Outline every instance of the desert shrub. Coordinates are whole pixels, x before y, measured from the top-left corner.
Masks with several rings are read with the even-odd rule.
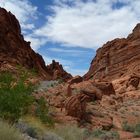
[[[42,131],[46,131],[46,128],[49,128],[45,125],[44,124],[39,118],[34,115],[26,114],[28,115],[26,115],[19,119],[18,124],[17,122],[16,126],[20,131],[24,133],[25,131],[26,133],[27,128],[30,127],[34,128],[38,131],[36,132]]]
[[[110,131],[111,135],[112,137],[113,135],[113,138],[117,139],[115,140],[120,139],[120,136],[118,132],[116,131]]]
[[[75,126],[71,125],[68,125],[64,126],[58,127],[53,130],[54,133],[61,137],[65,140],[84,140],[84,136],[85,138],[83,131],[83,129],[81,129]]]
[[[105,135],[105,131],[98,129],[97,129],[93,131],[92,134],[93,137],[100,137],[101,135]]]
[[[25,75],[25,74],[29,76],[27,77],[33,76],[37,76],[38,74],[38,73],[37,69],[34,68],[30,69],[30,70],[25,68],[21,65],[16,65],[16,67],[19,73],[23,75]]]
[[[101,139],[105,140],[106,139],[119,140],[120,136],[119,136],[118,132],[114,131],[106,131],[98,129],[97,129],[93,131],[91,131],[87,129],[82,129],[75,126],[66,125],[66,126],[55,128],[55,130],[53,130],[54,133],[61,137],[65,140],[86,140],[84,139],[88,140],[92,140],[98,138],[96,139]]]
[[[119,140],[120,138],[119,133],[115,131],[107,131],[109,132],[105,132],[105,134],[103,134],[99,137],[104,140],[106,139]]]
[[[20,133],[13,127],[4,122],[0,121],[0,140],[24,140],[24,139]]]
[[[50,126],[54,126],[54,122],[52,118],[48,115],[49,110],[49,106],[43,97],[39,98],[41,99],[38,99],[37,103],[37,107],[36,112],[37,117],[39,117],[42,122],[48,124]]]
[[[65,140],[56,134],[51,132],[50,132],[48,133],[43,135],[41,139],[44,140]]]
[[[61,78],[59,78],[58,80],[57,78],[58,84],[61,84],[65,81]]]
[[[27,133],[30,137],[34,138],[37,138],[38,136],[36,129],[32,127],[30,127],[26,129],[26,135]]]
[[[134,137],[140,137],[140,124],[132,125],[131,125],[126,122],[124,122],[123,125],[123,130],[131,132],[134,132]]]
[[[33,102],[33,96],[32,98],[31,94],[34,89],[34,87],[33,86],[29,84],[30,85],[25,85],[24,80],[25,80],[25,76],[22,75],[21,78],[16,81],[16,78],[10,73],[8,72],[4,72],[0,74],[0,117],[3,119],[11,121],[9,122],[14,122],[18,120],[22,115],[27,113],[28,109],[28,108]]]
[[[38,73],[37,69],[34,68],[30,70],[29,73],[30,73],[34,76],[37,76],[38,74]]]
[[[134,137],[140,137],[140,124],[136,124],[134,132]]]
[[[104,140],[105,139],[119,140],[120,138],[119,133],[115,131],[106,131],[98,129],[97,129],[93,131],[90,137],[91,138],[99,138]]]
[[[127,124],[129,123],[125,121],[124,123],[123,121],[122,127],[124,131],[133,132],[134,132],[134,126],[129,124]]]

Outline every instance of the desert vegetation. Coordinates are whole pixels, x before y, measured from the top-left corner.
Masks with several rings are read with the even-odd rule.
[[[123,125],[123,130],[125,131],[132,132],[135,138],[136,137],[140,137],[140,123],[134,124],[136,125],[132,124],[127,123],[129,122],[124,122]]]
[[[27,113],[28,109],[28,108],[33,102],[33,96],[32,98],[31,94],[33,90],[34,89],[32,85],[25,85],[25,76],[20,77],[17,81],[12,74],[8,72],[2,72],[0,76],[0,117],[5,120],[7,120],[11,122],[15,122],[23,115]]]
[[[24,140],[24,138],[21,134],[16,128],[1,120],[0,123],[0,139],[3,140]]]
[[[46,116],[49,110],[49,107],[47,103],[44,99],[43,97],[37,100],[35,100],[35,98],[32,94],[33,92],[36,88],[33,84],[29,83],[25,83],[26,80],[28,75],[27,74],[19,75],[21,76],[17,78],[9,72],[2,72],[0,76],[0,116],[2,119],[7,120],[11,122],[17,122],[20,117],[29,113],[29,108],[30,110],[31,105],[34,105],[36,109],[35,111],[35,115],[41,119],[42,121],[48,123],[46,122],[52,123],[50,118]]]

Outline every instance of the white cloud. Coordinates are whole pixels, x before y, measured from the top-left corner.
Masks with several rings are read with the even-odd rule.
[[[87,70],[81,69],[76,69],[72,68],[74,69],[67,67],[66,70],[67,71],[73,75],[74,76],[78,75],[82,76],[89,70],[85,69]]]
[[[46,39],[37,37],[37,36],[32,35],[34,34],[28,34],[30,35],[25,35],[24,37],[26,41],[30,41],[31,43],[32,49],[36,51],[43,45],[46,43]]]
[[[64,53],[62,52],[67,53],[84,53],[88,51],[79,50],[69,49],[65,50],[67,49],[57,48],[49,48],[48,50],[55,52],[59,52]]]
[[[1,0],[0,2],[0,6],[8,10],[9,11],[11,11],[18,19],[21,25],[21,27],[24,27],[21,29],[32,29],[34,28],[34,24],[32,23],[31,25],[30,21],[31,23],[31,18],[33,22],[33,19],[37,19],[37,7],[31,4],[28,0],[23,0],[25,1],[21,0]]]
[[[53,59],[47,56],[44,55],[42,56],[46,64],[47,65],[51,64]]]
[[[35,29],[35,25],[33,24],[28,24],[24,25],[26,24],[21,24],[23,30],[30,30]]]
[[[62,53],[64,56],[64,54],[68,56],[75,57],[82,57],[80,56],[85,55],[89,53],[87,50],[81,50],[77,49],[79,50],[71,49],[57,48],[49,48],[48,50],[53,52],[56,53]]]
[[[87,2],[82,2],[82,0],[77,0],[79,1],[74,2],[74,0],[69,0],[74,3],[72,6],[69,6],[65,3],[69,1],[67,0],[61,0],[59,1],[57,0],[55,5],[51,7],[51,8],[54,13],[53,15],[49,16],[47,16],[47,21],[45,25],[36,31],[35,32],[37,35],[45,37],[51,41],[53,42],[57,42],[65,45],[66,46],[76,46],[88,48],[92,48],[96,49],[106,42],[106,41],[111,40],[117,37],[125,37],[130,33],[133,28],[138,22],[139,21],[140,9],[139,11],[140,1],[138,0],[133,0],[135,1],[129,0],[96,0],[96,2],[91,0],[87,0]],[[126,5],[118,9],[113,9],[112,7],[115,2],[120,2],[125,4]]]

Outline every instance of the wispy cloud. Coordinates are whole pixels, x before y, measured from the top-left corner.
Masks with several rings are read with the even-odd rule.
[[[35,21],[39,18],[39,16],[38,7],[33,5],[29,0],[0,0],[0,6],[8,10],[9,11],[10,11],[16,16],[20,23],[22,30],[23,34],[24,32],[24,37],[26,40],[31,42],[31,45],[34,50],[37,51],[38,47],[39,48],[47,42],[46,37],[45,40],[42,36],[41,38],[33,33],[34,29],[35,31],[36,29],[34,22]]]
[[[133,0],[135,1],[129,0],[53,0],[54,4],[47,8],[54,14],[46,15],[46,24],[36,29],[34,21],[39,18],[39,14],[37,6],[35,6],[28,0],[17,0],[19,1],[11,0],[1,0],[0,6],[5,8],[15,14],[21,23],[22,29],[26,36],[24,37],[28,40],[31,41],[31,45],[35,51],[36,50],[43,45],[49,41],[56,43],[61,43],[61,45],[66,46],[80,47],[97,49],[97,48],[102,46],[106,41],[111,40],[117,37],[125,37],[140,20],[140,9],[139,11],[140,4],[140,0]],[[30,34],[26,31],[31,30]]]
[[[48,50],[55,52],[59,52],[70,53],[84,53],[88,51],[80,50],[69,49],[55,48],[49,48]]]
[[[80,58],[78,59],[84,59],[84,57],[82,56],[89,55],[92,53],[88,50],[90,49],[77,48],[79,49],[70,48],[69,46],[69,49],[65,47],[56,47],[54,48],[48,48],[47,50],[51,52],[52,53],[58,54],[61,53],[63,57],[64,56],[68,56],[72,58],[73,57],[77,58],[76,57],[78,58],[76,59]]]
[[[26,38],[24,39],[31,42],[32,49],[36,51],[42,46],[45,44],[46,44],[47,41],[46,38],[41,37],[43,38],[41,38],[31,33],[32,34],[26,34],[24,38]]]
[[[23,30],[29,29],[33,29],[35,27],[32,21],[38,18],[37,13],[37,7],[33,5],[27,0],[1,0],[0,2],[0,6],[8,10],[9,11],[11,11],[15,16],[16,14],[16,16],[20,22],[21,26]]]
[[[106,41],[111,40],[117,37],[125,37],[129,33],[139,20],[140,10],[139,11],[140,1],[138,0],[133,0],[135,1],[129,0],[86,0],[88,1],[84,2],[81,0],[76,0],[78,1],[72,0],[56,0],[56,1],[55,5],[51,6],[51,9],[54,14],[49,16],[47,16],[47,20],[46,24],[35,32],[37,35],[45,37],[50,41],[60,43],[66,46],[77,46],[87,48],[92,48],[96,49],[106,42]],[[73,4],[67,4],[69,3],[67,2],[71,3]]]
[[[65,69],[69,72],[74,76],[78,75],[82,76],[89,70],[85,69],[76,69],[75,67],[75,69],[67,67]]]

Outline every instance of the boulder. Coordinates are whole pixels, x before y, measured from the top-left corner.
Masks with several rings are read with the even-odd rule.
[[[65,102],[65,109],[67,113],[67,115],[75,117],[80,119],[84,119],[84,117],[86,110],[86,103],[89,98],[87,98],[89,97],[82,94],[78,94],[80,95],[74,95],[68,98]]]
[[[127,83],[127,87],[132,86],[136,89],[137,89],[140,81],[140,77],[136,76],[131,76],[128,81]]]
[[[80,76],[76,76],[74,77],[70,80],[67,82],[70,84],[79,83],[83,81],[83,78]]]

